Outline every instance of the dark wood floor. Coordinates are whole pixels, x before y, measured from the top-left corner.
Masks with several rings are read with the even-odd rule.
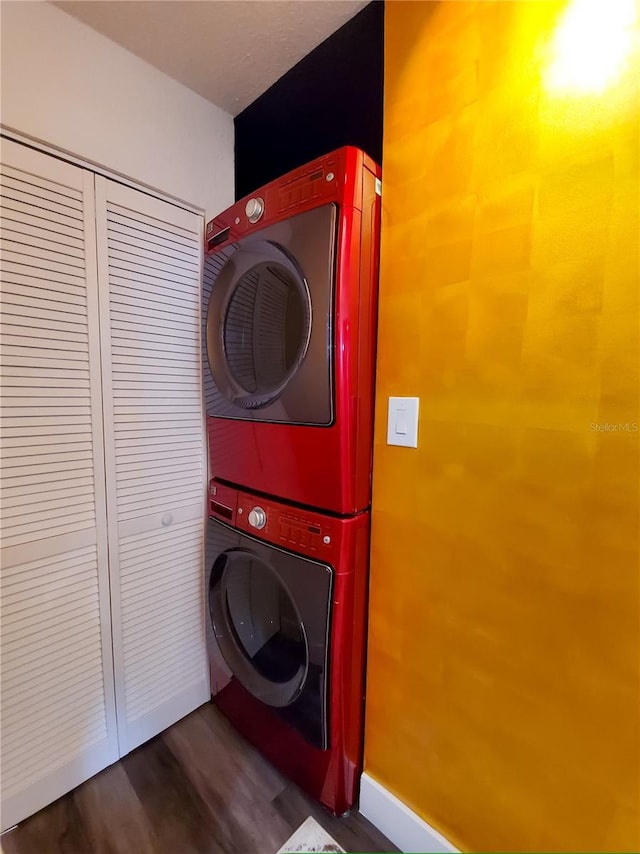
[[[308,816],[312,815],[347,852],[394,852],[398,850],[355,810],[344,819],[331,816],[278,773],[240,737],[213,705],[209,703],[65,796],[2,836],[2,849],[5,854],[219,854],[274,854]]]

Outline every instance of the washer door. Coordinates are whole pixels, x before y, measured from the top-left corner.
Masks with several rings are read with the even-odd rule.
[[[207,415],[257,421],[328,425],[333,421],[333,334],[332,313],[337,207],[329,204],[284,220],[245,237],[239,243],[206,257],[203,294],[206,305],[205,343],[210,373],[204,378]]]
[[[279,708],[291,705],[303,691],[309,667],[309,649],[305,628],[295,603],[283,582],[269,565],[254,553],[244,549],[232,549],[220,555],[215,562],[212,570],[209,591],[209,605],[213,627],[221,652],[234,675],[249,692],[268,705]]]
[[[321,749],[329,746],[328,705],[330,629],[334,570],[331,566],[262,541],[235,529],[218,519],[210,519],[207,543],[207,564],[211,569],[207,585],[211,631],[234,679],[302,735],[310,743]]]

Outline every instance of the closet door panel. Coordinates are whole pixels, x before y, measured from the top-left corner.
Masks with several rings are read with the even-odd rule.
[[[49,803],[118,758],[109,608],[93,174],[3,139],[1,177],[2,215],[2,344],[0,350],[2,393],[2,448],[0,498],[2,509],[1,593],[2,699],[2,828],[12,825]]]
[[[99,177],[96,184],[103,335],[103,368],[107,466],[113,475],[108,484],[115,662],[120,748],[123,755],[209,699],[208,670],[206,662],[203,589],[203,548],[206,477],[200,367],[199,312],[202,224],[199,216]]]

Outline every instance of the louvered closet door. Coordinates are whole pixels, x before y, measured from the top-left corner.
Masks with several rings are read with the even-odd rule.
[[[116,690],[121,753],[128,752],[210,698],[205,643],[203,582],[204,500],[206,482],[200,362],[199,313],[202,219],[196,215],[107,180],[97,178],[97,203],[99,260],[102,289],[103,361],[107,468],[115,474],[108,486]]]
[[[50,802],[118,758],[110,630],[101,406],[93,174],[12,142],[2,140],[1,384],[2,392],[1,513],[2,517],[1,652],[2,827],[11,826]]]

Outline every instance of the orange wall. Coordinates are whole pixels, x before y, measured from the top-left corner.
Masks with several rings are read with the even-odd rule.
[[[375,447],[370,636],[365,770],[462,849],[482,851],[640,851],[638,783],[639,732],[638,432],[593,430],[591,424],[638,422],[639,64],[637,51],[614,83],[598,94],[548,87],[543,76],[551,57],[551,37],[567,2],[393,2],[386,6],[384,173],[379,365]],[[386,398],[402,394],[421,396],[418,450],[386,446]]]

